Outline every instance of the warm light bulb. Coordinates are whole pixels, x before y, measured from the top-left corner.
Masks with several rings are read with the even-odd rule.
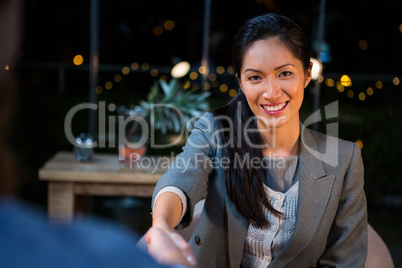
[[[82,55],[76,55],[73,59],[74,66],[75,65],[82,65],[84,60]]]
[[[172,77],[177,78],[183,77],[184,76],[189,72],[190,68],[191,67],[189,62],[185,61],[183,61],[177,64],[172,68],[171,73]]]
[[[318,60],[314,58],[310,58],[310,60],[313,64],[312,69],[312,78],[313,80],[317,80],[321,75],[322,71],[322,65]]]

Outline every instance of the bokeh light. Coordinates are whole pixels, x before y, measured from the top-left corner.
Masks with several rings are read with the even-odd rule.
[[[339,92],[343,92],[344,91],[344,87],[340,81],[336,82],[336,87]]]
[[[120,83],[122,80],[122,76],[118,74],[116,76],[115,74],[114,80],[116,83]]]
[[[186,81],[185,86],[184,84],[184,89],[188,89],[191,85],[190,81]]]
[[[206,73],[206,67],[204,66],[200,66],[198,69],[199,73],[204,74]]]
[[[222,84],[222,86],[221,84],[219,88],[221,92],[225,92],[228,91],[228,86],[226,84]]]
[[[216,69],[217,73],[219,74],[223,74],[225,70],[223,66],[218,66]]]
[[[363,147],[363,142],[361,140],[357,140],[355,143],[360,147],[361,150]]]
[[[382,82],[381,81],[377,81],[376,83],[376,87],[377,89],[381,89],[383,86]]]
[[[137,62],[133,62],[131,65],[131,69],[133,70],[137,70],[139,68],[139,64]]]
[[[83,64],[83,60],[84,62],[83,56],[78,54],[79,55],[74,56],[73,61],[74,65],[78,66]]]
[[[237,90],[233,89],[230,89],[229,92],[229,96],[234,97],[237,95]]]
[[[195,72],[191,72],[189,76],[190,78],[190,79],[194,80],[198,78],[198,74]]]
[[[141,65],[141,68],[145,71],[149,69],[149,63],[145,62]]]
[[[358,45],[359,49],[363,50],[363,51],[368,49],[368,45],[366,41],[364,40],[360,40],[358,43]]]
[[[208,77],[209,79],[209,80],[213,82],[213,80],[214,82],[217,78],[216,74],[212,73],[211,74],[210,73]]]
[[[167,20],[164,24],[164,28],[169,31],[174,29],[175,25],[174,21],[170,20]]]
[[[394,77],[392,81],[393,84],[397,86],[398,84],[399,86],[400,81],[398,77]]]
[[[156,77],[159,73],[159,71],[158,70],[154,68],[155,69],[152,69],[150,73],[151,73],[151,76]]]
[[[110,81],[109,81],[105,83],[105,88],[108,90],[112,89],[113,85],[114,84]]]
[[[369,87],[366,89],[367,96],[368,95],[370,96],[373,95],[374,91],[373,88]]]
[[[154,35],[158,36],[162,35],[164,30],[162,26],[158,26],[154,27],[153,31]]]
[[[358,94],[358,99],[362,101],[365,100],[366,96],[365,93],[361,92]]]
[[[325,85],[329,87],[333,87],[335,85],[335,81],[333,79],[329,78],[328,78],[326,79],[325,80]]]
[[[189,71],[191,67],[190,63],[186,61],[181,61],[183,62],[180,62],[173,67],[171,71],[171,76],[175,78],[180,78],[186,75]]]
[[[346,87],[350,87],[352,84],[352,82],[349,76],[345,75],[343,75],[340,80],[341,84]]]
[[[122,74],[125,75],[129,74],[130,70],[130,68],[126,66],[122,68]]]

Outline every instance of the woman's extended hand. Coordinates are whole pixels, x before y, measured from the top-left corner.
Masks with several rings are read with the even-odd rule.
[[[196,260],[192,249],[190,245],[179,234],[166,232],[160,228],[153,226],[148,231],[145,236],[145,240],[148,245],[148,251],[151,256],[158,262],[165,265],[183,265],[189,267],[196,267]]]

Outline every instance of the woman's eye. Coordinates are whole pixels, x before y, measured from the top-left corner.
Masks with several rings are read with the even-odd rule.
[[[279,76],[280,77],[286,77],[291,75],[292,73],[289,71],[283,71],[285,72],[281,72]]]
[[[251,81],[256,81],[260,79],[260,77],[256,75],[252,76],[251,76],[247,79]]]

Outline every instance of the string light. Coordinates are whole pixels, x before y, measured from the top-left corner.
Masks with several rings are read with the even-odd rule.
[[[344,91],[344,87],[340,81],[336,82],[336,87],[339,92],[343,92]]]
[[[199,73],[201,74],[205,74],[206,72],[206,67],[204,66],[200,66],[198,70]]]
[[[149,69],[149,63],[146,62],[141,65],[142,70],[146,71],[147,70]]]
[[[169,31],[174,29],[175,25],[174,21],[170,20],[167,20],[164,24],[164,28]]]
[[[381,81],[377,81],[376,83],[376,87],[377,89],[381,89],[383,86],[382,82]]]
[[[361,140],[357,140],[355,143],[360,147],[361,150],[363,147],[363,142]]]
[[[225,70],[223,66],[218,66],[216,69],[217,73],[219,74],[223,74]]]
[[[131,69],[134,71],[138,69],[139,68],[139,64],[136,62],[135,62],[131,64]]]
[[[234,97],[237,95],[237,90],[233,89],[230,89],[229,92],[229,96]]]
[[[335,83],[333,79],[329,78],[325,79],[325,85],[330,87],[334,87]]]
[[[145,62],[141,64],[137,62],[133,62],[130,66],[124,66],[121,71],[121,74],[117,74],[113,77],[113,81],[107,81],[104,85],[104,87],[98,85],[95,90],[97,94],[101,94],[105,91],[103,89],[110,90],[114,87],[113,83],[121,83],[123,79],[123,75],[128,75],[132,69],[132,71],[137,71],[141,67],[142,70],[147,71],[150,69],[149,63]],[[237,90],[233,89],[229,89],[226,84],[220,84],[217,78],[217,74],[225,74],[225,68],[222,66],[218,66],[216,69],[216,73],[211,72],[208,76],[210,82],[206,82],[204,86],[204,90],[209,90],[212,88],[218,88],[222,92],[226,92],[232,97],[236,96]],[[200,66],[196,72],[191,72],[188,77],[192,80],[198,79],[200,74],[204,74],[206,71],[206,66]],[[192,84],[189,80],[184,85],[184,91],[190,88],[194,91],[201,89],[201,85],[196,83]],[[158,68],[152,68],[149,73],[152,77],[156,77],[160,74]],[[233,66],[229,66],[226,70],[227,74],[233,74],[234,70]],[[168,79],[167,75],[162,74],[158,79],[167,81]]]
[[[191,78],[189,79],[196,80],[198,78],[198,74],[195,72],[191,72],[189,76]]]
[[[219,88],[221,92],[225,92],[228,91],[228,86],[226,84],[222,84],[222,86],[221,84]]]
[[[159,36],[163,34],[164,28],[161,26],[158,26],[154,27],[153,31],[154,35]]]
[[[190,81],[186,81],[185,86],[184,84],[184,89],[188,89],[191,85]]]
[[[118,75],[115,75],[114,80],[116,83],[120,83],[122,80],[122,76],[120,74],[116,74]]]
[[[210,73],[208,77],[211,82],[216,81],[217,77],[216,74],[212,73],[211,74]]]
[[[73,61],[74,65],[78,66],[83,64],[83,62],[84,60],[82,55],[76,55],[75,57],[74,55]]]
[[[113,85],[114,84],[110,81],[109,81],[105,83],[105,88],[108,90],[112,89]]]
[[[122,74],[125,75],[129,74],[130,70],[129,67],[126,66],[122,68]]]
[[[341,84],[346,87],[350,87],[352,84],[352,82],[349,76],[345,75],[343,75],[340,80]]]
[[[154,68],[155,69],[152,69],[150,73],[152,75],[150,76],[156,77],[158,75],[159,71],[158,70]]]
[[[101,94],[103,92],[103,88],[101,86],[97,86],[95,89],[95,91],[97,94]]]
[[[358,44],[359,49],[364,50],[362,51],[367,50],[368,46],[367,42],[364,40],[360,40]]]

